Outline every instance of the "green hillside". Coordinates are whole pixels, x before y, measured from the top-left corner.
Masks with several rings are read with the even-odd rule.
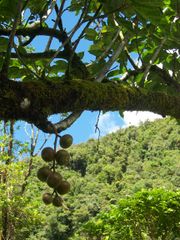
[[[27,218],[26,222],[16,215],[16,239],[29,239],[33,240],[37,239],[44,240],[84,240],[93,238],[86,238],[83,232],[83,225],[101,212],[110,210],[112,204],[115,205],[122,199],[132,196],[143,189],[149,190],[158,188],[173,191],[179,190],[180,184],[180,126],[176,120],[168,118],[152,122],[148,122],[138,127],[131,127],[120,130],[97,140],[92,139],[85,143],[73,146],[69,149],[71,157],[70,167],[59,168],[59,172],[71,183],[71,190],[68,194],[64,195],[64,200],[65,204],[64,208],[56,208],[51,205],[46,206],[42,202],[41,197],[43,192],[52,191],[47,185],[39,181],[36,176],[38,169],[45,164],[40,158],[37,158],[33,165],[33,171],[31,176],[28,180],[28,184],[23,199],[15,197],[16,209],[17,205]],[[17,162],[18,168],[22,171],[23,162]]]
[[[85,143],[74,146],[70,149],[71,157],[71,161],[70,168],[66,169],[58,169],[71,184],[71,192],[64,197],[68,210],[57,209],[56,214],[53,214],[48,217],[50,224],[46,227],[46,231],[41,235],[41,239],[81,239],[81,233],[76,234],[80,231],[82,225],[96,215],[101,211],[110,210],[110,204],[116,204],[120,199],[133,194],[143,189],[162,188],[170,190],[177,190],[180,185],[180,127],[176,121],[169,118],[161,120],[158,120],[152,123],[146,123],[139,127],[130,127],[126,129],[122,129],[117,132],[102,138],[98,141],[92,139]],[[46,211],[52,207],[46,207]]]
[[[89,140],[87,143],[76,146],[72,149],[72,167],[74,170],[78,170],[83,180],[87,179],[85,186],[91,188],[91,184],[102,185],[98,188],[103,192],[104,187],[109,187],[113,193],[117,193],[120,197],[137,191],[143,188],[147,188],[162,187],[174,190],[180,186],[180,135],[180,127],[176,121],[168,118],[164,120],[158,120],[152,123],[146,123],[139,127],[131,127],[124,129],[100,139],[99,143],[95,140]],[[87,180],[91,178],[91,182]]]

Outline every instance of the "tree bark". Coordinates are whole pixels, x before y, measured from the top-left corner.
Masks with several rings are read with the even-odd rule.
[[[150,92],[143,89],[112,83],[98,83],[90,81],[74,80],[66,82],[60,80],[56,83],[46,81],[18,82],[6,79],[6,81],[0,82],[0,119],[8,120],[6,119],[24,120],[36,124],[42,120],[46,119],[50,115],[60,113],[88,110],[95,111],[101,110],[106,111],[126,110],[149,111],[163,115],[163,116],[170,115],[176,118],[180,118],[180,96],[167,95],[166,93],[158,92]]]

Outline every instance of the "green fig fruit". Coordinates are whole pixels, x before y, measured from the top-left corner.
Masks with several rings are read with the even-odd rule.
[[[68,193],[70,190],[70,183],[66,181],[62,180],[58,186],[56,187],[56,191],[60,194],[62,195]]]
[[[63,202],[62,198],[60,196],[56,195],[53,199],[52,204],[57,207],[58,207],[62,206],[62,202]]]
[[[48,176],[47,181],[47,183],[49,187],[55,188],[59,185],[62,180],[62,176],[58,173],[57,172],[53,172]]]
[[[52,172],[48,166],[43,166],[45,167],[42,167],[38,170],[37,175],[38,179],[43,182],[47,182],[46,181],[48,177]]]
[[[62,149],[62,150],[57,151],[56,156],[56,160],[57,164],[67,166],[69,163],[70,157],[69,153],[65,150]]]
[[[43,202],[47,205],[51,204],[53,200],[52,195],[53,194],[48,193],[44,193],[42,197]]]
[[[63,135],[60,139],[60,146],[63,148],[67,148],[71,146],[73,142],[73,137],[69,134],[65,134],[67,135]]]
[[[41,153],[41,156],[44,161],[49,162],[53,161],[55,158],[55,152],[51,147],[47,147],[43,149]]]

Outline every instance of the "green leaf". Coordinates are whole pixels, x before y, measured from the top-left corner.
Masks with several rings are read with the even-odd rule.
[[[88,40],[95,40],[96,36],[97,36],[97,32],[93,29],[92,28],[88,28],[87,30],[86,28],[85,34],[85,38]]]
[[[7,48],[8,42],[8,38],[2,37],[0,37],[0,50],[1,52],[5,52],[5,51]]]
[[[54,64],[53,66],[49,68],[49,73],[51,73],[56,74],[62,72],[60,73],[64,73],[66,70],[68,65],[66,61],[60,60],[59,60],[55,62],[55,66]]]
[[[108,78],[117,77],[120,73],[120,71],[118,70],[114,70],[110,71],[107,75]]]
[[[8,0],[1,0],[0,3],[0,21],[3,21],[10,20],[10,19],[15,17],[17,13],[17,8],[18,0],[12,0],[14,1]]]

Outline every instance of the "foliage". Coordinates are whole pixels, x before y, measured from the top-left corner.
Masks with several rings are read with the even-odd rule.
[[[179,93],[180,88],[179,81],[180,72],[179,53],[179,7],[176,0],[146,1],[128,0],[108,1],[94,0],[64,1],[58,2],[50,0],[31,1],[19,0],[14,1],[0,0],[0,7],[1,11],[0,18],[0,77],[1,89],[0,93],[1,119],[22,119],[32,123],[45,132],[54,133],[54,129],[47,119],[51,115],[57,113],[65,114],[71,112],[75,113],[72,118],[68,117],[53,126],[58,132],[67,128],[79,117],[81,112],[85,110],[101,110],[105,111],[114,110],[149,110],[165,115],[169,115],[180,118]],[[36,47],[37,39],[40,44]]]
[[[99,214],[96,218],[92,220],[85,225],[84,230],[86,232],[90,239],[109,239],[113,240],[117,239],[135,239],[139,240],[148,239],[175,239],[176,237],[180,237],[180,214],[179,216],[180,208],[180,192],[173,192],[161,189],[154,189],[152,190],[143,190],[135,194],[134,196],[123,199],[120,200],[117,205],[111,207],[110,211]]]
[[[152,123],[146,123],[138,127],[130,127],[111,134],[102,138],[98,142],[92,139],[85,143],[74,146],[70,148],[71,161],[70,162],[70,168],[65,167],[61,167],[57,170],[71,183],[71,191],[64,198],[65,207],[59,209],[49,206],[44,205],[41,199],[41,193],[50,191],[50,188],[37,179],[37,170],[44,165],[43,161],[38,157],[33,159],[31,175],[27,178],[27,185],[23,194],[20,194],[25,175],[29,167],[29,159],[27,158],[22,161],[21,154],[24,147],[22,143],[16,147],[16,158],[8,165],[4,165],[7,154],[1,155],[1,173],[5,168],[8,172],[8,187],[1,182],[0,187],[1,200],[0,203],[0,210],[7,204],[10,210],[11,216],[15,229],[14,235],[16,240],[21,238],[31,240],[40,239],[44,240],[49,239],[74,240],[78,239],[83,240],[90,236],[95,237],[92,232],[87,233],[82,226],[101,212],[106,211],[109,215],[111,212],[111,204],[118,205],[119,199],[127,205],[137,201],[144,195],[140,192],[143,188],[145,192],[152,193],[156,201],[156,206],[165,214],[158,203],[157,197],[162,191],[162,196],[164,196],[168,204],[171,191],[173,196],[179,187],[179,137],[180,129],[178,124],[174,119],[167,118],[162,120],[158,120]],[[1,138],[1,147],[8,143],[9,139],[8,134]],[[97,236],[101,233],[97,229],[93,229],[97,232]],[[155,188],[161,188],[161,190],[152,190]],[[151,200],[149,204],[155,204]],[[2,223],[0,220],[0,225],[2,229]],[[172,232],[170,228],[166,231]],[[27,152],[27,147],[23,150]],[[158,231],[158,228],[152,231]]]
[[[102,211],[108,212],[111,208],[111,204],[117,205],[120,199],[130,198],[134,195],[138,197],[142,189],[150,191],[157,187],[157,195],[154,193],[156,198],[161,191],[166,197],[166,191],[173,194],[179,189],[179,135],[180,129],[178,124],[174,119],[167,118],[162,120],[158,120],[152,123],[146,123],[139,127],[131,127],[118,131],[100,139],[99,143],[95,140],[91,139],[86,143],[76,145],[70,148],[71,160],[70,168],[59,168],[59,172],[71,183],[71,191],[64,198],[65,204],[65,208],[59,209],[54,209],[53,207],[40,205],[36,207],[38,212],[46,221],[42,222],[43,226],[36,227],[36,232],[31,234],[28,239],[59,239],[64,240],[71,239],[73,240],[78,239],[83,240],[88,237],[82,226]],[[28,192],[34,192],[33,199],[37,196],[38,202],[40,199],[40,192],[49,190],[44,184],[37,180],[36,174],[39,167],[43,166],[43,161],[37,158],[33,165],[32,175],[29,179]]]
[[[32,159],[27,159],[22,161],[24,154],[30,153],[30,150],[27,143],[20,142],[14,137],[13,132],[15,128],[13,123],[9,123],[11,124],[1,122],[0,127],[1,131],[0,154],[0,197],[0,227],[1,237],[4,239],[25,239],[29,237],[31,233],[36,233],[35,229],[41,226],[45,219],[43,215],[39,213],[37,209],[42,204],[38,196],[38,192],[34,193],[34,194],[28,190],[24,193],[25,178],[27,174],[29,167],[29,163]]]

